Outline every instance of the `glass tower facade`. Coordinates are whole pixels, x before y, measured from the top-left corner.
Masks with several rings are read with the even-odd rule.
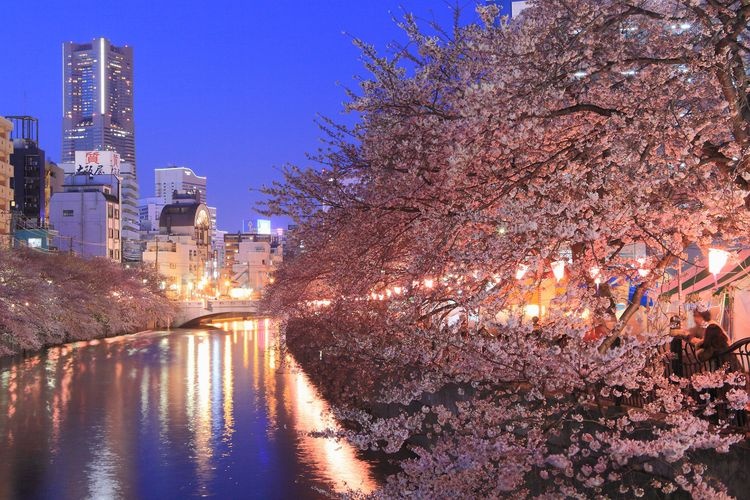
[[[123,161],[135,166],[135,143],[133,105],[133,55],[131,46],[117,47],[104,38],[97,38],[88,43],[64,42],[63,47],[63,135],[62,162],[75,162],[75,151],[112,150],[119,153]]]

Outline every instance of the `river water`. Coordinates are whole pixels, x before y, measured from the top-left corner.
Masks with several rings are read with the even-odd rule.
[[[0,498],[178,498],[206,496],[220,498],[320,498],[324,491],[371,490],[377,486],[371,465],[346,443],[309,436],[309,432],[333,425],[327,405],[292,359],[281,360],[275,323],[264,319],[224,323],[221,330],[185,330],[151,332],[61,346],[32,357],[5,360],[0,367]]]

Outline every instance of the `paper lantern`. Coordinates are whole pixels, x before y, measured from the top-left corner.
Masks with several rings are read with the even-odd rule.
[[[710,248],[708,252],[709,270],[710,273],[714,274],[714,276],[718,275],[727,263],[729,256],[729,252],[720,249]]]
[[[597,266],[595,266],[590,269],[590,276],[594,279],[594,283],[598,286],[602,281],[601,277],[600,270]]]
[[[565,272],[565,261],[561,260],[559,261],[555,261],[551,263],[552,271],[556,281],[558,283],[563,279]]]
[[[647,277],[651,270],[643,268],[646,262],[646,258],[645,257],[641,257],[637,259],[637,261],[639,265],[638,274],[642,277]]]

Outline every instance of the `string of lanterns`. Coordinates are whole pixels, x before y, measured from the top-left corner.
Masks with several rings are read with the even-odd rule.
[[[431,291],[435,286],[435,278],[425,278],[421,281],[413,281],[411,288],[400,286],[394,286],[386,289],[382,292],[372,291],[368,296],[353,298],[358,301],[363,300],[381,301],[395,297],[406,295],[408,291],[422,288]],[[708,248],[708,271],[716,277],[727,264],[731,253],[725,250],[714,248]],[[558,260],[550,262],[550,268],[556,283],[560,283],[565,278],[566,266],[570,263],[565,260]],[[650,274],[651,270],[645,267],[648,260],[646,257],[640,257],[634,260],[637,265],[633,265],[640,277],[644,278]],[[590,268],[589,275],[597,287],[604,281],[602,270],[596,265]],[[514,276],[517,281],[522,281],[530,269],[529,264],[519,263]],[[307,301],[308,305],[315,307],[327,307],[333,302],[329,299]],[[440,281],[447,282],[451,279],[461,280],[461,275],[449,274],[442,277]],[[467,276],[475,279],[479,278],[480,272],[475,270]],[[493,275],[495,284],[500,282],[499,276]],[[488,290],[494,287],[489,285]]]

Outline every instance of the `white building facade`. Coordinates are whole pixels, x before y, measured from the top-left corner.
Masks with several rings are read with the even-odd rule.
[[[68,174],[65,179],[62,192],[53,194],[50,203],[50,221],[57,232],[52,244],[60,251],[73,253],[86,257],[104,257],[116,262],[122,261],[120,185],[119,177],[113,175]]]
[[[155,193],[156,197],[161,198],[164,206],[173,202],[173,194],[175,191],[182,192],[196,192],[200,194],[200,201],[205,203],[207,199],[207,179],[203,176],[198,176],[191,168],[174,166],[173,167],[159,168],[155,169],[154,173],[155,177]]]

